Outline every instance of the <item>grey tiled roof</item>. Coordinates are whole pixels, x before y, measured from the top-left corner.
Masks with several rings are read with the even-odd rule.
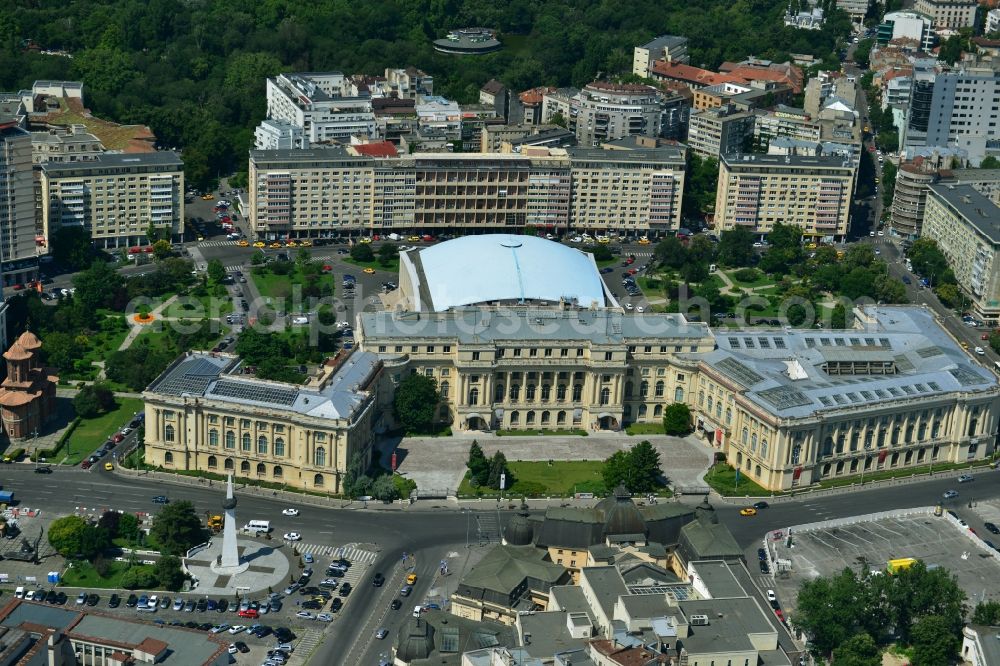
[[[997,392],[999,383],[993,373],[977,363],[941,327],[930,312],[922,308],[901,306],[872,308],[865,311],[874,314],[874,323],[865,329],[834,330],[716,330],[717,349],[707,354],[684,354],[690,360],[700,360],[713,372],[744,387],[746,396],[768,412],[784,417],[806,417],[818,412],[827,412],[961,392]],[[896,371],[888,374],[837,374],[825,372],[824,365],[829,362],[891,362]]]

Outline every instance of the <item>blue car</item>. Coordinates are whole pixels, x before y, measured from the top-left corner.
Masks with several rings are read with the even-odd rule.
[[[306,553],[303,557],[305,563],[310,564],[314,563],[314,558],[312,554],[310,553]]]

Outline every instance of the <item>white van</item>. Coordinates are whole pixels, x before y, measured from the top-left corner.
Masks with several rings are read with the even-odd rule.
[[[244,526],[244,530],[256,534],[271,532],[270,522],[265,520],[251,520]]]
[[[16,588],[15,593],[15,598],[21,599],[25,597],[25,588],[22,586],[20,586]]]
[[[421,615],[423,608],[421,605],[415,605],[414,608],[413,613],[413,617],[419,618]]]

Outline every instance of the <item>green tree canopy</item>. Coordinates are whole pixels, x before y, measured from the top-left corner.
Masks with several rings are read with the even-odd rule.
[[[71,515],[53,520],[48,531],[48,542],[62,555],[66,557],[73,557],[82,552],[83,535],[88,526],[87,522],[79,516]]]
[[[692,426],[692,422],[690,409],[685,403],[677,402],[666,406],[664,410],[663,423],[665,433],[669,435],[682,436],[691,432]]]
[[[350,250],[350,257],[356,261],[365,263],[373,261],[375,257],[374,253],[369,243],[356,243]]]
[[[184,554],[190,548],[203,542],[206,536],[206,531],[191,501],[182,500],[164,506],[155,516],[150,530],[150,534],[167,554],[178,555]]]
[[[508,467],[506,458],[502,451],[497,450],[489,461],[489,468],[486,482],[484,485],[494,489],[500,489],[502,479],[503,480],[505,489],[509,489],[513,484],[514,480]]]
[[[853,636],[834,650],[832,662],[840,666],[881,666],[882,662],[881,651],[871,636],[866,633],[860,633]]]
[[[489,461],[486,457],[481,447],[475,439],[471,444],[467,464],[469,471],[470,486],[478,487],[487,483],[489,472]]]
[[[379,247],[378,256],[378,260],[381,265],[386,266],[390,265],[399,256],[399,248],[395,244],[389,243],[384,243]]]
[[[227,276],[225,268],[221,261],[217,259],[213,259],[208,262],[207,269],[207,275],[210,281],[216,284],[222,284],[225,280]]]
[[[83,227],[67,226],[58,229],[50,235],[50,253],[57,262],[66,266],[72,270],[79,270],[89,265],[93,259],[94,255],[90,231]]]
[[[153,574],[160,586],[164,589],[174,591],[180,590],[186,577],[181,567],[181,561],[177,556],[171,555],[163,555],[153,567]]]
[[[929,615],[918,618],[912,627],[911,638],[913,649],[913,666],[937,666],[951,663],[957,659],[961,642],[960,635],[956,632],[952,622],[945,618],[937,615]]]
[[[435,379],[422,374],[411,374],[400,381],[396,389],[393,402],[396,418],[407,433],[430,433],[433,429],[440,398]]]
[[[741,225],[731,230],[722,231],[719,237],[718,250],[718,259],[721,264],[730,267],[745,267],[750,266],[754,252],[753,247],[754,237],[749,230]]]
[[[602,469],[602,478],[606,487],[611,490],[622,484],[630,491],[634,493],[644,493],[653,492],[663,487],[662,472],[658,453],[649,441],[643,440],[626,451],[622,450],[616,452],[606,460]]]

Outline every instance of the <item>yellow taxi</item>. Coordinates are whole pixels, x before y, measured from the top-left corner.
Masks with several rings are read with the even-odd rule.
[[[967,351],[969,350],[970,346],[967,342],[963,341],[960,343],[963,349]]]
[[[361,237],[358,242],[361,243],[367,244],[372,242],[372,239],[369,237]]]
[[[199,235],[197,237],[197,241],[200,242],[205,240],[205,238],[203,236]]]
[[[298,247],[298,243],[294,240],[290,240],[286,243],[286,247]]]
[[[408,242],[420,242],[422,237],[414,235],[413,236],[409,236],[407,239]]]
[[[414,585],[416,583],[417,579],[417,575],[413,573],[411,573],[407,575],[406,580],[406,584],[410,585]]]
[[[374,268],[367,267],[363,269],[363,272],[367,274],[373,274],[376,272]]]
[[[239,247],[247,247],[251,244],[246,240],[241,240],[237,243]]]
[[[258,248],[262,248],[267,247],[265,243],[261,241],[257,241],[253,243],[253,247]]]
[[[281,243],[276,241],[271,243],[269,247],[272,249],[279,249],[283,247]]]
[[[638,240],[639,245],[647,245],[651,243],[651,242],[648,238],[644,237],[643,237]]]
[[[814,242],[809,242],[806,247],[810,250],[814,250],[817,248],[817,244]]]
[[[215,198],[213,194],[206,194],[201,196],[202,201],[203,200],[211,200]]]
[[[114,465],[112,463],[108,462],[109,463],[105,463],[104,467],[106,471],[111,471],[114,469]]]
[[[757,513],[757,509],[751,507],[747,507],[740,510],[740,516],[755,516]]]
[[[311,240],[306,239],[299,242],[299,246],[302,247],[311,247],[313,244]]]

